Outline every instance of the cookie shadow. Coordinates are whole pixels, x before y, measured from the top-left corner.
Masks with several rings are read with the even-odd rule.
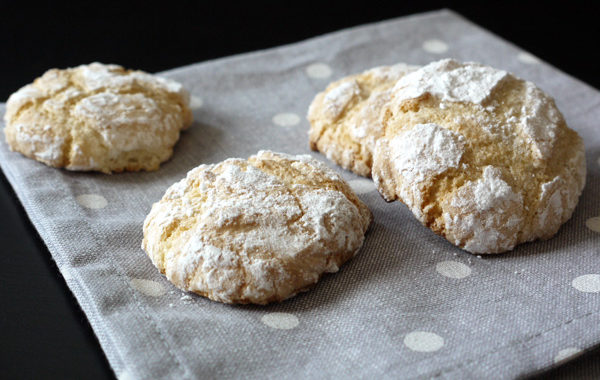
[[[217,162],[227,158],[227,150],[222,146],[223,134],[223,129],[210,124],[197,121],[189,128],[182,132],[179,142],[175,145],[173,155],[169,160],[163,163],[158,171],[147,173],[159,176],[164,175],[177,174],[182,172],[187,173],[189,170],[202,164],[209,164]]]

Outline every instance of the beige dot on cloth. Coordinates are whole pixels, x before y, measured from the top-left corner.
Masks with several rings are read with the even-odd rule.
[[[414,351],[421,352],[433,352],[438,350],[442,348],[444,344],[444,339],[440,336],[436,334],[431,332],[421,331],[413,331],[405,336],[404,340],[404,344],[410,349]]]
[[[130,282],[132,287],[138,291],[148,296],[157,297],[163,296],[166,292],[165,287],[161,284],[155,281],[136,278],[130,279]]]
[[[273,123],[279,126],[286,127],[293,126],[299,124],[301,119],[300,118],[297,114],[293,113],[280,113],[275,115],[272,119]]]
[[[422,48],[426,51],[430,53],[439,54],[445,53],[448,49],[448,45],[443,41],[438,39],[432,39],[425,41],[422,46]]]
[[[554,358],[554,363],[558,363],[574,357],[582,352],[581,349],[574,347],[569,347],[564,349],[560,350]]]
[[[332,74],[332,70],[327,64],[323,63],[315,63],[310,65],[306,68],[306,72],[309,77],[318,79],[327,78],[331,76]]]
[[[531,54],[526,52],[520,52],[517,56],[518,60],[524,63],[529,64],[538,64],[541,62],[538,58]]]
[[[596,293],[600,292],[600,274],[585,274],[587,275],[582,275],[575,278],[572,282],[572,286],[576,289],[582,292],[591,293]]]
[[[103,196],[96,194],[83,194],[76,197],[76,201],[82,206],[91,209],[100,209],[106,207],[107,201]]]
[[[299,324],[299,320],[295,315],[288,313],[275,312],[273,313],[269,313],[264,315],[261,320],[264,324],[272,328],[278,329],[282,329],[286,330],[296,328]]]
[[[443,261],[436,264],[436,271],[442,275],[446,277],[457,279],[461,279],[466,277],[471,274],[471,268],[465,264],[455,261]]]
[[[348,181],[348,183],[354,192],[358,194],[365,194],[376,190],[376,188],[373,182],[367,179],[356,179]]]
[[[191,96],[190,103],[190,108],[192,109],[196,109],[201,108],[204,102],[203,103],[203,99],[200,98],[195,96]]]
[[[600,233],[600,217],[593,217],[586,220],[586,227],[595,232]]]

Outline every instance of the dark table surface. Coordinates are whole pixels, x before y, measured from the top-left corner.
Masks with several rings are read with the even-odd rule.
[[[376,3],[323,2],[231,3],[207,4],[189,1],[165,2],[158,8],[148,2],[91,3],[75,5],[51,3],[41,6],[26,2],[7,1],[0,8],[0,47],[3,53],[0,62],[0,101],[5,101],[11,93],[52,67],[62,68],[97,61],[154,72],[215,58],[294,42],[351,26],[447,7],[559,68],[595,87],[600,89],[600,20],[600,2],[564,2],[554,5],[544,2],[479,2],[446,3],[433,1]],[[0,281],[0,378],[61,378],[110,379],[114,375],[85,316],[70,292],[44,244],[33,227],[5,177],[0,173],[0,267],[4,268]],[[544,378],[586,378],[600,375],[600,350],[597,349],[560,367],[540,374]]]

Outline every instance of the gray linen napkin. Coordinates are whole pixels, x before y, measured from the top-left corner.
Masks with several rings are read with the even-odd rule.
[[[172,159],[155,172],[108,175],[52,169],[8,150],[3,138],[0,144],[0,165],[89,320],[118,378],[329,378],[334,377],[429,378],[511,378],[549,367],[600,343],[600,199],[597,195],[600,184],[600,93],[449,11],[438,11],[349,29],[288,46],[178,68],[161,74],[184,83],[193,95],[195,123],[180,139]],[[282,303],[265,307],[224,305],[178,291],[158,273],[140,248],[142,223],[151,206],[169,186],[198,164],[218,162],[228,157],[246,157],[264,148],[293,154],[308,153],[306,110],[315,94],[333,80],[378,65],[400,62],[423,64],[445,57],[477,61],[504,69],[534,82],[555,97],[570,126],[581,134],[586,143],[588,171],[587,185],[572,219],[550,240],[526,244],[505,255],[479,258],[458,249],[420,225],[401,203],[386,204],[370,181],[336,167],[373,211],[375,220],[360,253],[336,274],[327,276],[309,292]],[[327,161],[321,154],[311,153],[316,158]]]

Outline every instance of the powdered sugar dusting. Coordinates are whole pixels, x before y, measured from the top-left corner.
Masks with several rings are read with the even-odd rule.
[[[390,141],[390,157],[397,172],[401,174],[406,183],[418,183],[429,177],[440,174],[450,168],[457,168],[465,148],[464,136],[435,124],[417,124],[411,129],[400,134]]]
[[[533,148],[535,157],[539,159],[548,159],[551,155],[553,146],[556,139],[558,124],[562,118],[558,109],[554,106],[552,98],[547,95],[531,82],[526,82],[526,89],[519,124],[527,140]]]
[[[363,235],[360,233],[351,233],[357,229],[351,224],[357,221],[355,216],[358,211],[354,205],[346,198],[344,194],[338,191],[317,189],[307,192],[303,192],[299,199],[304,213],[299,223],[309,227],[309,229],[314,231],[314,238],[322,244],[325,242],[329,242],[331,248],[335,251],[344,250],[349,251],[353,251],[362,245]],[[336,272],[338,268],[335,262],[331,261],[329,267],[324,269],[328,272]],[[304,240],[302,245],[307,246],[314,244]],[[324,246],[316,248],[319,250],[326,250]],[[344,230],[344,234],[339,232]]]
[[[474,253],[482,253],[501,252],[512,248],[516,243],[518,232],[522,227],[523,217],[523,200],[521,195],[514,192],[510,185],[501,178],[501,170],[491,166],[486,166],[480,179],[468,182],[457,191],[449,203],[444,206],[446,210],[443,215],[447,236],[458,245],[463,245],[464,249]]]
[[[57,136],[46,138],[47,141],[41,146],[46,149],[37,151],[34,153],[36,157],[42,161],[47,162],[55,162],[60,160],[63,154],[62,150],[64,143],[64,138]]]
[[[206,205],[203,209],[202,220],[210,220],[215,227],[223,227],[235,223],[239,224],[250,223],[256,219],[268,221],[267,226],[274,228],[292,218],[299,216],[301,212],[293,196],[287,192],[278,192],[276,196],[271,195],[271,190],[284,187],[282,183],[275,177],[267,174],[252,166],[247,166],[244,171],[235,161],[230,161],[230,165],[225,166],[223,172],[214,178],[215,187],[207,189],[205,193],[207,198]],[[222,196],[222,189],[228,189],[232,192],[231,196]],[[254,243],[246,241],[245,245]]]
[[[168,92],[184,95],[189,104],[189,94],[185,91],[180,83],[163,77],[156,76],[140,71],[134,71],[128,72],[118,65],[108,64],[103,64],[95,62],[88,65],[82,65],[75,68],[75,73],[82,79],[80,83],[84,89],[89,92],[93,92],[105,89],[123,89],[134,85],[137,83],[146,87],[159,87]]]
[[[67,88],[62,92],[51,97],[46,99],[43,104],[44,109],[51,113],[67,113],[70,105],[76,102],[78,98],[85,96],[82,92],[75,88]]]
[[[585,178],[585,167],[582,172],[576,173],[572,171],[571,176],[567,175],[559,175],[555,177],[550,181],[541,184],[540,189],[537,218],[533,224],[542,235],[538,236],[543,238],[548,237],[555,233],[564,222],[568,220],[577,204],[578,200],[583,184],[578,181],[579,178]],[[575,170],[582,170],[580,166]]]
[[[77,115],[98,119],[102,127],[106,127],[110,121],[107,115],[102,114],[105,108],[116,108],[120,102],[120,96],[116,94],[108,92],[103,92],[91,96],[83,100],[75,107],[74,112]]]
[[[38,88],[42,88],[47,96],[51,96],[55,95],[61,91],[69,86],[69,81],[68,76],[63,74],[65,73],[60,70],[56,69],[51,69],[46,71],[42,76],[34,81],[34,85]]]
[[[560,176],[556,176],[552,181],[541,184],[540,204],[543,208],[539,215],[538,222],[539,228],[543,228],[548,225],[548,221],[554,220],[560,224],[563,217],[564,210],[563,206],[561,190],[564,185],[564,181]]]
[[[117,152],[128,151],[138,149],[145,149],[163,146],[161,135],[153,132],[164,128],[174,128],[174,119],[166,117],[162,118],[160,110],[154,100],[138,93],[134,94],[117,94],[110,92],[101,92],[85,98],[76,105],[73,111],[73,116],[86,120],[88,125],[99,132],[107,145],[113,148]],[[144,126],[137,129],[136,126]]]
[[[21,88],[17,91],[10,95],[7,101],[14,104],[21,104],[25,103],[30,102],[45,95],[42,92],[31,84],[30,84]]]
[[[39,160],[50,163],[60,161],[63,156],[63,150],[64,138],[47,133],[49,125],[42,128],[42,133],[32,134],[29,128],[21,124],[17,124],[15,127],[16,134],[15,138],[23,142],[24,146],[23,148],[32,153]]]
[[[506,182],[501,179],[501,175],[499,170],[491,166],[485,166],[481,179],[475,182],[471,182],[469,186],[472,186],[476,210],[482,212],[490,210],[500,202],[509,201],[521,202],[520,195],[515,194],[510,186]],[[456,207],[463,207],[465,200],[458,197],[454,199],[453,205]]]
[[[149,76],[153,78],[159,83],[169,92],[183,94],[183,93],[188,94],[184,89],[182,84],[173,80],[164,77],[156,76],[152,77],[151,75],[145,73],[141,75],[143,75],[146,80],[148,76]]]
[[[428,93],[437,97],[444,101],[461,102],[468,102],[476,104],[482,104],[499,84],[504,79],[510,75],[509,73],[476,63],[463,63],[450,59],[434,62],[416,71],[401,78],[392,90],[397,101],[418,98]]]
[[[242,279],[236,279],[236,274],[239,263],[239,259],[238,255],[231,251],[226,249],[222,249],[202,241],[201,234],[193,234],[190,240],[183,248],[178,256],[174,258],[174,266],[167,265],[167,275],[183,283],[190,278],[190,283],[188,286],[192,289],[211,289],[226,299],[232,295],[242,284]],[[192,277],[198,269],[205,275]]]
[[[360,88],[358,84],[354,79],[353,81],[344,82],[329,91],[325,96],[323,102],[326,116],[332,121],[336,120],[346,108],[353,99],[360,94]]]
[[[34,86],[30,84],[21,88],[17,91],[9,96],[7,103],[7,111],[4,116],[5,123],[9,123],[16,113],[24,106],[35,101],[44,97],[44,94]]]
[[[109,64],[108,65],[95,62],[88,65],[82,65],[78,67],[77,73],[82,76],[84,89],[87,91],[95,91],[110,86],[110,87],[114,86],[115,78],[124,74],[118,74],[121,70],[120,66]]]
[[[296,155],[292,155],[284,153],[276,153],[266,150],[262,150],[257,153],[255,157],[262,159],[284,159],[289,160],[292,167],[301,171],[307,170],[302,168],[302,165],[309,165],[312,169],[317,171],[316,175],[326,178],[333,181],[343,181],[342,177],[336,172],[332,170],[322,162],[313,158],[312,156],[304,154]]]
[[[349,124],[349,133],[355,138],[362,141],[371,151],[373,150],[377,139],[379,139],[383,134],[384,129],[380,117],[381,111],[390,99],[390,91],[385,91],[372,94],[365,105],[360,111],[356,122]]]

